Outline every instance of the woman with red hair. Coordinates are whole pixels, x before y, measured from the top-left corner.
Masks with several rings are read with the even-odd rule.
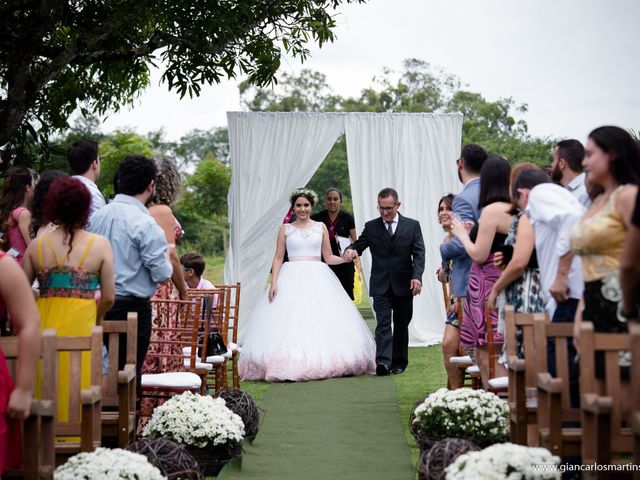
[[[89,336],[92,329],[111,307],[115,298],[115,286],[111,245],[106,238],[83,230],[89,219],[91,196],[88,190],[79,180],[69,177],[62,177],[55,180],[46,196],[44,213],[45,221],[52,224],[52,229],[41,235],[29,245],[25,254],[23,267],[30,281],[38,278],[40,294],[37,304],[41,319],[41,329],[55,328],[58,336]],[[69,384],[69,356],[61,355],[59,366],[58,401],[58,418],[62,421],[68,420]],[[82,358],[82,388],[88,388],[90,381],[90,355],[88,351]],[[94,299],[98,288],[101,292],[99,303]]]

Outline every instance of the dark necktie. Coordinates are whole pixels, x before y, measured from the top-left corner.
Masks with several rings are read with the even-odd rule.
[[[392,237],[394,236],[394,234],[392,226],[393,222],[392,221],[390,222],[386,222],[387,224],[387,230],[391,238]]]

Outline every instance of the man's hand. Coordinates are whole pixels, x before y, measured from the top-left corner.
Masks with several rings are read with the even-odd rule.
[[[410,285],[411,291],[413,295],[414,296],[418,295],[421,293],[422,285],[420,281],[416,279],[412,279]]]
[[[550,288],[550,294],[558,303],[562,303],[566,301],[569,297],[568,275],[558,273],[555,278]]]
[[[352,262],[355,258],[359,257],[358,256],[357,252],[353,249],[347,249],[343,254],[342,258],[347,262]]]
[[[488,297],[487,298],[487,302],[490,308],[492,309],[496,309],[497,307],[497,301],[498,293],[496,290],[492,289]]]

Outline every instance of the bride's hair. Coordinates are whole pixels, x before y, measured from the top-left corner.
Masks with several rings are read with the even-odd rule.
[[[296,200],[300,197],[306,198],[310,202],[312,207],[317,203],[318,197],[316,193],[312,190],[304,188],[293,190],[290,195],[291,207],[293,208]]]

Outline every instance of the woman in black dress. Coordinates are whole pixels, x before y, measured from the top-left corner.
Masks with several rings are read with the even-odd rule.
[[[356,240],[355,222],[352,215],[342,210],[342,192],[336,188],[330,188],[325,195],[327,209],[320,212],[312,216],[313,220],[324,223],[328,230],[333,255],[342,256],[342,249],[336,236],[348,239],[350,243]],[[354,274],[355,268],[353,262],[339,265],[328,265],[340,281],[343,287],[351,299],[354,299],[353,291],[354,285]]]

